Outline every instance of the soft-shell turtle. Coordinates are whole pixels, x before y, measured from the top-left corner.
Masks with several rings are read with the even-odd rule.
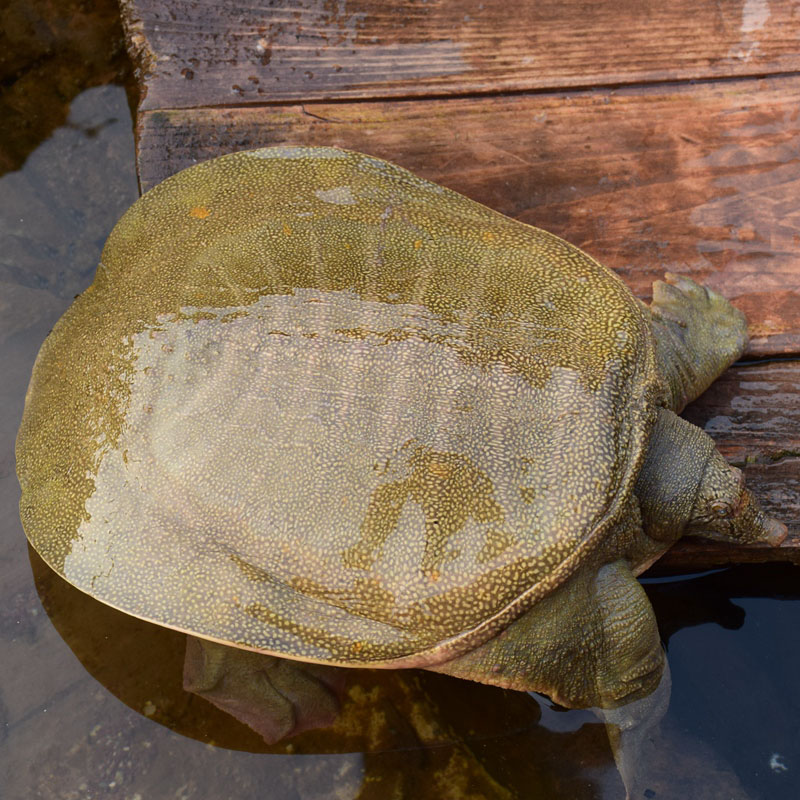
[[[563,705],[613,707],[650,693],[662,674],[664,659],[652,610],[635,577],[687,532],[732,542],[781,541],[786,527],[765,516],[705,433],[675,415],[742,352],[746,339],[744,316],[720,296],[681,277],[657,283],[648,309],[607,269],[570,244],[373,157],[329,148],[282,147],[235,153],[189,168],[146,193],[122,218],[107,242],[95,281],[72,305],[42,346],[33,374],[17,445],[22,521],[32,545],[67,581],[122,611],[216,642],[298,661],[354,667],[423,667],[505,687],[544,692]],[[282,678],[259,689],[266,707],[318,703],[321,684],[282,660]],[[224,661],[211,644],[206,647],[207,688],[219,683]]]

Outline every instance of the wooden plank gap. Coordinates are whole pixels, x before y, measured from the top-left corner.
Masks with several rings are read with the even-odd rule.
[[[296,105],[324,105],[329,106],[367,104],[375,102],[388,103],[416,103],[426,101],[472,100],[548,95],[559,98],[574,97],[581,95],[605,95],[627,90],[637,91],[687,88],[740,83],[746,81],[800,77],[800,70],[784,72],[721,76],[700,79],[668,80],[657,80],[623,83],[593,84],[578,84],[566,87],[505,90],[468,91],[436,94],[380,95],[349,98],[338,97],[322,98],[312,96],[287,102],[284,98],[266,99],[245,103],[234,100],[205,105],[201,103],[158,107],[144,107],[142,103],[139,110],[142,114],[174,111],[211,109],[226,110],[272,108]]]

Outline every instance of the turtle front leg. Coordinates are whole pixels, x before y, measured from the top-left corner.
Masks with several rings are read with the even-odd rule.
[[[620,560],[599,567],[588,564],[563,585],[541,601],[501,633],[473,651],[429,669],[501,687],[543,693],[565,707],[594,709],[606,724],[614,756],[629,795],[643,783],[646,771],[639,758],[642,746],[666,710],[669,694],[669,678],[664,676],[666,661],[651,605],[626,561]]]
[[[732,363],[742,354],[747,343],[747,327],[744,315],[725,298],[685,277],[667,273],[664,282],[656,281],[653,285],[653,300],[649,308],[659,370],[669,389],[668,407],[677,413],[698,396]]]
[[[255,730],[269,744],[310,729],[325,727],[333,723],[339,711],[338,697],[343,687],[343,670],[328,666],[293,661],[224,645],[188,635],[183,677],[184,689],[200,696]]]

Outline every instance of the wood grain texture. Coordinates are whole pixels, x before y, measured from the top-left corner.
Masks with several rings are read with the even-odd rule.
[[[333,145],[363,151],[395,162],[519,220],[550,230],[584,249],[620,274],[637,295],[648,300],[652,282],[668,270],[684,273],[726,295],[745,312],[750,323],[749,357],[800,353],[800,118],[800,76],[765,79],[494,98],[463,98],[146,112],[139,117],[139,171],[143,190],[186,166],[233,150],[287,143]]]
[[[392,4],[379,0],[275,0],[258,2],[193,0],[121,0],[130,46],[147,86],[142,109],[219,106],[294,100],[401,97],[500,92],[765,74],[800,70],[800,12],[791,0],[679,0],[670,3],[635,0],[568,2],[561,0],[404,0]]]

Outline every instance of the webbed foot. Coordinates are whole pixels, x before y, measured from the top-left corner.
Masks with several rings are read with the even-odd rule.
[[[677,413],[689,402],[698,396],[743,352],[747,342],[747,327],[744,315],[721,295],[682,276],[666,273],[664,282],[656,281],[653,285],[653,300],[650,306],[653,333],[655,337],[659,369],[669,388],[670,396],[669,407]]]
[[[339,698],[344,682],[343,670],[328,666],[293,661],[224,645],[188,635],[183,678],[184,689],[200,696],[255,730],[269,744],[310,729],[325,727],[333,723],[339,711]]]

